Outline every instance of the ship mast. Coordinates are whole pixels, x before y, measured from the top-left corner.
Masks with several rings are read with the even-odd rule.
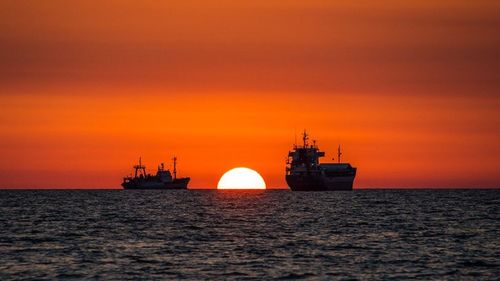
[[[174,155],[173,160],[173,170],[174,178],[173,178],[175,181],[177,173],[176,168],[176,163],[177,159]]]
[[[142,164],[142,157],[139,158],[139,163],[138,165],[134,165],[133,167],[135,170],[135,176],[137,179],[138,171],[141,170],[144,177],[146,176],[146,172],[145,168],[147,168],[143,165]]]
[[[342,156],[340,145],[338,147],[338,163],[341,163],[341,154]]]
[[[307,146],[308,135],[306,131],[307,130],[304,130],[303,137],[303,147],[306,148]]]

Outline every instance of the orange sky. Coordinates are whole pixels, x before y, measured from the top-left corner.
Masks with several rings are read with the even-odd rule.
[[[331,160],[339,143],[344,148],[344,159],[359,168],[354,187],[500,187],[500,144],[500,2],[496,1],[292,1],[261,1],[152,1],[0,1],[0,163],[1,188],[90,188],[119,187],[122,176],[131,172],[130,167],[141,155],[147,167],[154,168],[161,161],[168,163],[174,153],[179,159],[180,175],[192,177],[191,187],[215,187],[220,176],[232,167],[245,166],[260,171],[269,187],[285,187],[284,174],[285,159],[294,139],[294,133],[306,128]]]

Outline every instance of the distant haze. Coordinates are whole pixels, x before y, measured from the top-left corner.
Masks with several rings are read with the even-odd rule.
[[[224,172],[235,167],[248,167],[262,174],[268,187],[287,187],[284,178],[286,154],[303,129],[307,129],[327,156],[323,161],[332,161],[339,143],[343,150],[343,159],[359,168],[354,187],[500,187],[500,1],[334,1],[306,0],[278,1],[0,1],[0,129],[0,187],[69,188],[119,187],[122,177],[132,172],[131,167],[141,157],[151,173],[162,160],[168,168],[174,153],[178,158],[179,175],[192,177],[190,187],[215,187]]]

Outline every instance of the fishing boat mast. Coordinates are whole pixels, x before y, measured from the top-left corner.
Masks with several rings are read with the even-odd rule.
[[[140,156],[138,165],[134,165],[133,167],[135,170],[135,178],[137,178],[139,170],[140,171],[142,171],[142,174],[145,178],[146,176],[146,169],[145,171],[146,167],[143,165],[142,164],[142,158],[141,160],[142,156],[141,158]]]
[[[177,175],[176,164],[177,159],[174,155],[173,160],[173,175],[174,175],[173,179],[176,180],[177,176],[176,178]]]

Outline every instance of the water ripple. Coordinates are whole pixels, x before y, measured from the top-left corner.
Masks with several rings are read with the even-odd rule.
[[[274,279],[286,280],[323,279],[357,280],[362,279],[470,279],[493,280],[500,276],[500,211],[500,192],[496,190],[426,190],[323,192],[308,193],[281,191],[237,192],[197,191],[69,191],[5,191],[0,191],[0,279],[97,279],[120,280],[153,279],[182,279],[195,280],[206,279],[251,280]]]

